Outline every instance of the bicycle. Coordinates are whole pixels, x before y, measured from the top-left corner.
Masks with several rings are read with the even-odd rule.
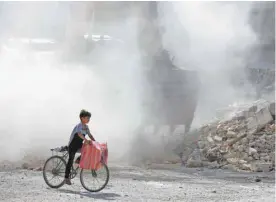
[[[49,187],[54,188],[58,188],[62,187],[65,183],[65,178],[64,180],[65,173],[66,163],[69,156],[68,149],[67,145],[59,148],[50,149],[52,152],[52,156],[46,160],[46,161],[43,168],[43,176],[44,180]],[[87,191],[92,192],[98,192],[104,189],[108,183],[109,179],[109,169],[107,165],[103,162],[103,155],[100,162],[101,164],[101,168],[97,170],[89,170],[81,169],[80,174],[80,181],[82,185]],[[105,172],[105,176],[103,181],[102,182],[99,187],[95,188],[91,188],[86,184],[90,181],[86,182],[85,180],[86,172],[88,172],[88,175],[91,175],[93,180],[95,180],[99,182],[98,177],[100,176],[100,172],[101,170]],[[80,168],[78,164],[75,168],[74,162],[71,169],[70,178],[71,179],[72,179],[76,177]],[[57,182],[56,184],[50,183],[50,181],[57,177],[61,177],[62,179]],[[56,165],[48,171],[47,168],[51,163],[56,163]],[[50,180],[48,179],[47,174],[49,173],[53,175],[53,176]],[[76,152],[80,154],[80,151]],[[96,183],[93,181],[93,185],[94,184]],[[55,156],[54,152],[56,152]],[[61,155],[58,154],[63,154]]]

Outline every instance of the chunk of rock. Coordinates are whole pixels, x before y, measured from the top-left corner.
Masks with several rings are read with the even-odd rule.
[[[246,163],[244,163],[240,165],[240,168],[243,170],[251,170],[251,165]]]
[[[195,160],[191,158],[187,161],[186,167],[191,168],[202,167],[203,165],[202,161],[200,160]]]
[[[248,162],[244,160],[239,160],[239,164],[246,164]]]
[[[258,123],[257,117],[255,116],[253,117],[249,117],[247,120],[247,126],[248,134],[250,135],[255,133],[256,132],[257,132],[259,124]]]
[[[22,165],[22,169],[29,169],[30,165],[27,163],[23,163]]]
[[[250,147],[249,150],[249,155],[253,155],[257,153],[257,150],[254,148]]]
[[[229,164],[236,165],[238,164],[238,159],[236,158],[229,158],[226,160]]]
[[[199,129],[200,133],[197,146],[200,150],[200,155],[187,155],[187,167],[200,167],[202,166],[210,168],[221,168],[239,171],[261,171],[266,172],[275,169],[275,123],[272,122],[275,118],[275,102],[271,103],[264,100],[259,100],[251,104],[243,106],[235,106],[233,111],[228,114],[229,115],[222,120],[218,120],[206,125]],[[241,119],[232,117],[236,115],[245,117]]]
[[[271,103],[270,102],[269,109],[269,110],[272,116],[275,116],[275,102]]]
[[[209,137],[208,135],[207,140],[209,143],[213,143],[214,141],[212,137],[210,135]]]
[[[238,169],[235,165],[229,164],[225,165],[221,168],[223,169],[227,169],[233,171],[237,171]]]
[[[42,171],[42,167],[38,167],[33,170],[35,171]]]
[[[195,149],[190,156],[187,162],[186,166],[191,168],[192,167],[202,167],[203,165],[201,158],[201,155],[199,150],[197,149]]]
[[[220,165],[215,161],[213,162],[208,162],[207,167],[211,169],[216,169],[220,167]]]
[[[264,108],[260,110],[256,113],[256,115],[258,122],[258,129],[260,129],[264,127],[264,126],[274,120],[273,119],[273,118],[267,106],[266,108]]]
[[[255,172],[268,172],[270,171],[272,167],[272,163],[258,162],[254,163],[252,166],[252,170]]]
[[[199,148],[202,149],[205,147],[205,143],[202,141],[200,141],[197,143]]]
[[[228,138],[235,138],[237,135],[237,133],[233,131],[229,130],[228,131],[226,135]]]
[[[220,142],[222,141],[222,137],[218,136],[216,136],[215,135],[214,140]]]

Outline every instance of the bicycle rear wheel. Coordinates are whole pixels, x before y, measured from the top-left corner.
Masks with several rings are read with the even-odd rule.
[[[83,187],[87,190],[91,192],[98,192],[105,188],[109,180],[109,170],[106,164],[102,163],[101,163],[102,165],[100,169],[96,170],[89,170],[81,169],[80,176],[80,181]]]
[[[58,188],[64,185],[64,180],[66,164],[65,160],[62,157],[58,156],[52,156],[45,162],[43,170],[43,177],[47,185],[52,188]]]

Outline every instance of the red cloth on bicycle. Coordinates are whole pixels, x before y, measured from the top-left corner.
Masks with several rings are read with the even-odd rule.
[[[81,156],[80,165],[79,163],[80,168],[85,169],[92,170],[96,170],[100,168],[101,166],[101,162],[100,164],[102,152],[101,148],[101,144],[98,143],[94,141],[92,141],[92,144],[83,144],[81,151]]]
[[[103,161],[107,166],[108,155],[108,151],[107,144],[105,143],[101,144],[100,144],[102,152],[103,160]]]

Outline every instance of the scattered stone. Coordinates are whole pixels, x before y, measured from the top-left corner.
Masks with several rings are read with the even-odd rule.
[[[42,171],[43,170],[42,167],[38,167],[33,170],[35,171]]]
[[[268,172],[270,171],[272,167],[272,163],[257,162],[252,165],[252,170],[256,172]]]
[[[242,164],[241,163],[240,168],[243,170],[251,170],[251,165],[246,163]]]
[[[249,153],[248,151],[249,155],[253,155],[257,153],[257,150],[251,147],[249,149]]]
[[[222,141],[222,137],[216,136],[214,138],[215,141],[221,142]]]
[[[271,114],[267,106],[266,108],[264,108],[260,110],[256,113],[256,117],[258,121],[258,129],[264,128],[263,127],[267,124],[268,124],[272,121],[273,121],[272,115]]]
[[[199,141],[198,144],[199,148],[202,149],[205,147],[205,143],[203,141]]]
[[[236,158],[229,158],[226,160],[229,164],[236,165],[238,164],[238,159]]]
[[[189,159],[187,162],[186,167],[191,168],[202,167],[203,165],[202,161],[198,160]]]
[[[229,164],[222,166],[222,169],[225,169],[233,171],[237,171],[238,169],[235,165]]]
[[[210,136],[207,137],[208,142],[213,143],[214,141],[212,137]]]
[[[229,109],[227,114],[232,116],[223,117],[225,118],[208,124],[198,129],[198,139],[197,150],[201,154],[197,154],[195,159],[193,152],[186,153],[185,157],[187,160],[187,167],[201,167],[229,169],[238,171],[267,172],[270,170],[275,168],[275,123],[273,123],[274,116],[273,118],[273,111],[275,115],[275,103],[270,103],[264,100],[259,100],[251,104],[242,106],[237,106],[232,108],[233,112],[231,114]]]
[[[208,164],[208,168],[211,169],[216,169],[220,167],[220,165],[216,162],[209,162]]]
[[[275,117],[275,102],[271,103],[270,102],[269,108],[269,112],[270,110],[271,115]]]
[[[27,163],[23,163],[22,165],[22,169],[28,169],[29,168],[29,164]]]

